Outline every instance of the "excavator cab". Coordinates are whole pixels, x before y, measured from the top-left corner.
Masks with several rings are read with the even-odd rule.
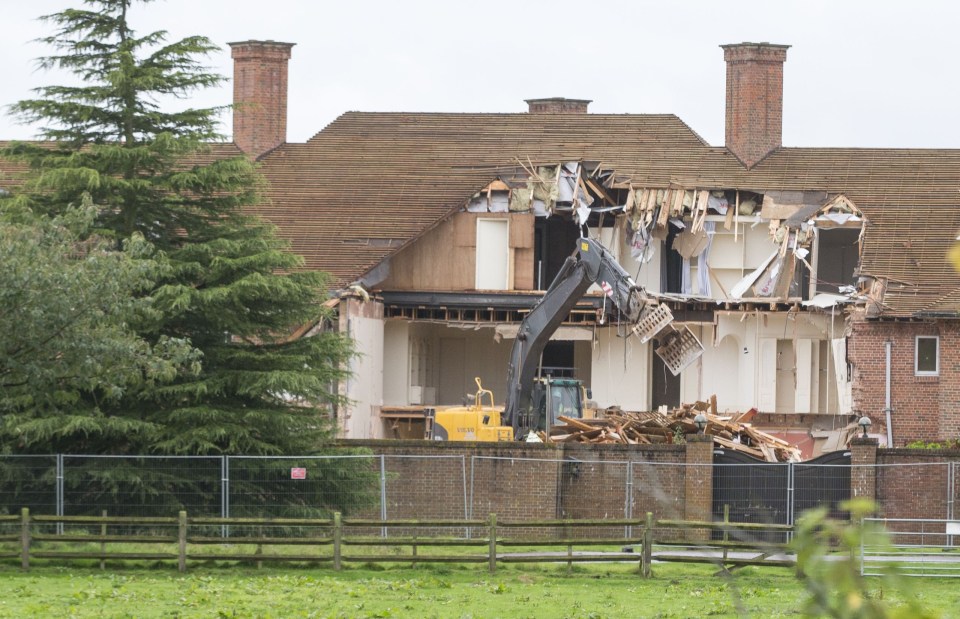
[[[547,376],[538,379],[534,385],[532,399],[535,423],[532,429],[538,431],[548,431],[551,426],[561,424],[560,417],[566,417],[579,419],[583,417],[583,400],[584,390],[581,381],[568,378],[556,378]]]

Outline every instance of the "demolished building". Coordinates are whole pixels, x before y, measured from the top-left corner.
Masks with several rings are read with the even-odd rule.
[[[722,411],[758,410],[767,425],[825,437],[855,416],[869,415],[890,444],[960,435],[960,403],[952,359],[960,309],[960,278],[945,257],[960,228],[960,150],[792,148],[782,147],[783,69],[788,46],[750,43],[723,46],[727,67],[726,146],[711,146],[673,114],[589,114],[589,101],[558,98],[529,100],[527,114],[345,113],[305,143],[285,142],[287,68],[292,44],[249,41],[232,44],[235,66],[234,142],[260,165],[267,180],[266,199],[257,212],[274,223],[309,268],[328,271],[335,281],[338,328],[356,341],[360,355],[352,363],[352,377],[340,387],[352,404],[336,412],[344,438],[410,436],[411,407],[460,403],[479,375],[502,403],[511,342],[522,319],[550,283],[582,232],[600,240],[652,298],[664,303],[705,349],[697,359],[656,355],[663,342],[640,338],[628,325],[605,319],[606,295],[597,286],[572,311],[543,354],[543,371],[573,374],[589,386],[597,406],[649,411],[716,396]]]

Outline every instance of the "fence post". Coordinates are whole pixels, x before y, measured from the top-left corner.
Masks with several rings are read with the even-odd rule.
[[[56,515],[61,517],[64,516],[64,475],[63,454],[57,454],[56,459]],[[57,522],[56,530],[58,535],[64,535],[64,529],[63,520]]]
[[[387,517],[386,494],[386,483],[385,460],[385,456],[381,454],[380,457],[380,487],[381,521],[386,521]],[[381,528],[381,538],[387,538],[387,529],[385,526]]]
[[[652,512],[646,512],[646,521],[643,536],[641,566],[641,574],[643,578],[651,578],[651,572],[652,551],[653,535],[653,516]]]
[[[497,519],[496,514],[490,512],[489,517],[488,531],[489,541],[488,560],[490,573],[495,573],[497,565]]]
[[[31,539],[30,532],[30,521],[29,508],[23,507],[21,511],[21,568],[25,571],[29,571],[29,559]]]
[[[728,543],[729,537],[729,525],[730,521],[729,517],[730,513],[730,508],[729,504],[724,504],[724,515],[723,519],[724,523],[723,536],[723,541]],[[725,543],[723,550],[723,561],[725,565],[728,558],[728,547]]]
[[[178,518],[178,570],[182,573],[186,571],[186,556],[187,534],[187,511],[180,511]]]
[[[100,569],[105,571],[105,564],[106,544],[105,540],[102,539],[100,545],[101,556],[100,563]],[[107,533],[107,524],[105,520],[108,514],[107,510],[102,510],[101,515],[104,520],[101,524],[100,531],[102,537],[106,537]]]
[[[342,532],[342,521],[340,512],[334,512],[333,533],[333,563],[334,569],[338,571],[341,570],[341,554]]]

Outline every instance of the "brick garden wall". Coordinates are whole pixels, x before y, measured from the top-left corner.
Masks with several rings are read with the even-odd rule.
[[[622,446],[618,445],[551,445],[520,443],[463,443],[457,442],[352,440],[341,443],[353,447],[366,447],[376,454],[386,456],[387,482],[387,512],[389,518],[462,518],[465,510],[475,518],[486,518],[489,513],[496,513],[501,521],[510,520],[570,518],[624,518],[627,512],[628,488],[633,518],[652,510],[657,518],[684,518],[686,485],[685,476],[686,451],[683,445]],[[632,475],[628,487],[627,462],[644,463],[631,465]],[[465,471],[467,489],[462,485]]]
[[[619,445],[551,445],[516,443],[472,443],[413,441],[366,440],[341,442],[346,446],[367,448],[386,459],[388,518],[486,518],[489,513],[497,513],[499,521],[546,520],[559,518],[622,519],[628,512],[634,518],[643,518],[648,510],[657,519],[709,520],[712,506],[712,441],[692,441],[684,445],[623,446]],[[960,450],[878,449],[874,439],[856,439],[852,447],[851,495],[876,499],[882,517],[944,519],[950,499],[955,503],[953,518],[960,516]],[[952,497],[948,496],[950,463],[957,463]]]

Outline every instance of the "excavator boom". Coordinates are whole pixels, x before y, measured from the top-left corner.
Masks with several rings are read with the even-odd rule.
[[[541,355],[548,341],[592,284],[597,282],[618,309],[632,323],[639,321],[647,304],[644,292],[601,244],[593,239],[580,238],[577,243],[577,253],[567,258],[560,271],[544,295],[521,323],[512,351],[508,369],[507,392],[504,412],[505,420],[513,426],[515,436],[519,438],[534,425],[532,395],[535,378]]]

